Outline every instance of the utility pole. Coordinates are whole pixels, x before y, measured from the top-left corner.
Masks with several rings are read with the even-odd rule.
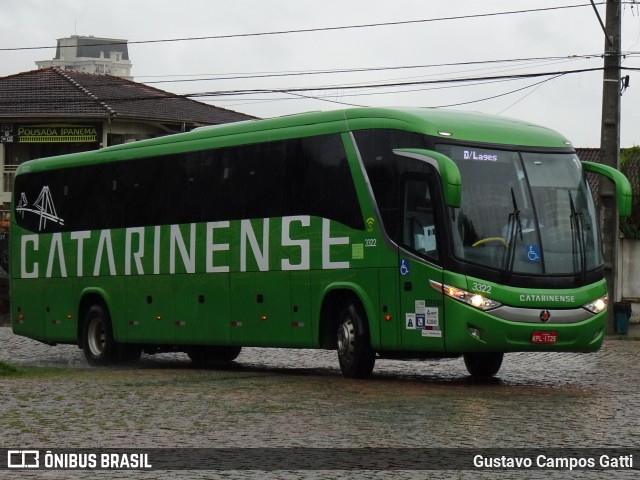
[[[621,0],[607,0],[606,7],[606,13],[604,61],[600,156],[603,164],[619,169],[620,165],[620,140],[621,84],[620,58],[621,50]],[[619,235],[619,220],[613,183],[607,179],[601,177],[600,184],[600,219],[605,267],[605,275],[608,291],[609,304],[606,328],[607,333],[612,333],[614,329],[614,303],[619,300],[617,275],[618,267]]]

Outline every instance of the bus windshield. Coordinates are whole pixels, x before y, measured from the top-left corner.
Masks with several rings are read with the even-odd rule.
[[[582,274],[600,266],[603,262],[592,198],[578,157],[571,153],[538,153],[507,151],[454,145],[439,145],[437,150],[451,158],[459,167],[463,187],[461,207],[452,209],[448,217],[452,223],[454,254],[460,260],[510,273],[523,274]]]

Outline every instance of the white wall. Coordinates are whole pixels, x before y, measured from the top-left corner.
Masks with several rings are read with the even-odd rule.
[[[618,269],[619,273],[620,288],[621,296],[623,301],[628,301],[632,303],[632,313],[630,321],[634,323],[640,322],[640,239],[628,239],[622,238],[620,244],[619,260],[620,264]]]

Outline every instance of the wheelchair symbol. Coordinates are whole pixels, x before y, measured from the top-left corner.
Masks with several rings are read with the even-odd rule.
[[[529,261],[536,262],[540,260],[540,251],[538,246],[536,245],[527,245],[527,257]]]
[[[399,268],[401,276],[405,276],[409,274],[410,272],[408,261],[409,260],[404,259],[400,261]]]

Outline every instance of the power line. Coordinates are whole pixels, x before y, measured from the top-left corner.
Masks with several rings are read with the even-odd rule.
[[[231,74],[222,74],[223,76],[181,80],[176,80],[141,82],[147,84],[189,82],[246,79],[262,79],[266,78],[326,74],[359,73],[406,70],[426,68],[451,67],[482,65],[492,65],[520,63],[530,67],[532,62],[540,62],[538,66],[567,62],[575,60],[586,60],[598,58],[602,58],[602,54],[577,54],[565,56],[531,57],[454,62],[430,64],[380,67],[362,67],[343,69],[312,70],[287,72],[275,72]],[[105,81],[105,76],[100,76],[99,81],[96,85],[101,87],[108,86],[117,86],[121,83],[113,76],[113,82]],[[337,88],[345,88],[344,84],[337,86],[333,85],[316,87],[304,87],[308,90],[316,90],[322,88],[332,89]],[[368,87],[389,86],[389,83],[379,83],[385,80],[381,80],[376,83],[367,84]],[[496,70],[504,67],[495,66],[490,68],[466,70],[466,72],[486,70]],[[93,86],[89,75],[82,83],[89,88]],[[363,84],[355,83],[347,86],[357,88]],[[640,52],[629,52],[627,56],[632,56]],[[512,78],[514,74],[498,78]],[[439,77],[448,73],[437,73]],[[153,89],[158,92],[163,92],[163,90]],[[454,73],[460,73],[465,72],[460,70]],[[144,76],[136,76],[136,78],[144,78]],[[293,87],[284,89],[291,91]]]
[[[581,60],[593,58],[602,58],[603,54],[586,54],[584,55],[577,55],[504,59],[473,61],[441,63],[436,64],[411,65],[388,67],[365,67],[338,69],[316,70],[286,72],[265,72],[229,74],[223,74],[219,76],[209,77],[165,80],[145,81],[144,84],[178,83],[209,81],[274,78],[283,77],[309,76],[320,75],[385,71],[408,70],[426,68],[481,65],[485,65],[505,63],[568,60]],[[136,78],[148,78],[151,76],[140,76],[136,75]]]
[[[473,82],[480,82],[485,83],[506,80],[513,80],[544,77],[552,77],[556,78],[560,76],[598,71],[602,71],[603,67],[572,70],[503,75],[483,76],[425,80],[406,82],[391,82],[384,84],[366,84],[342,86],[325,86],[285,88],[278,89],[268,88],[225,90],[180,94],[176,94],[159,90],[154,91],[154,95],[140,96],[133,98],[129,96],[106,96],[96,99],[88,97],[75,100],[64,100],[68,104],[94,102],[109,104],[109,102],[158,101],[185,98],[194,99],[198,98],[244,96],[272,94],[280,94],[313,97],[308,92],[351,91],[362,89],[396,88],[423,85],[466,84]],[[0,100],[0,105],[5,106],[37,104],[37,105],[58,104],[60,99],[12,98],[5,100]],[[638,70],[630,67],[625,70]],[[525,87],[510,92],[520,91]]]
[[[472,104],[507,96],[515,93],[533,88],[534,89],[499,112],[502,113],[531,94],[546,82],[556,79],[569,73],[562,73],[532,84],[499,94],[458,103],[441,105],[428,105],[432,108],[445,108]],[[343,105],[361,107],[366,107],[367,105],[352,103],[328,98],[309,95],[304,95],[297,93],[288,93],[300,100],[305,99],[335,103]],[[362,94],[358,94],[358,96],[369,95],[382,95],[392,93],[405,93],[428,90],[434,89],[416,89],[414,90],[404,90],[400,92],[377,92]],[[519,80],[512,78],[505,78],[486,82],[480,82],[464,86],[478,85],[515,80]],[[278,100],[293,100],[290,98],[282,98],[274,100],[264,99],[259,99],[259,103],[261,103]],[[444,87],[437,87],[438,89],[445,88],[451,88],[459,85]],[[216,102],[226,101],[222,99],[216,99]],[[237,100],[227,100],[230,101],[239,101]]]
[[[517,78],[503,78],[501,79],[473,82],[462,84],[458,83],[447,85],[440,84],[434,87],[422,88],[416,88],[378,92],[356,93],[356,95],[360,97],[365,96],[374,96],[404,93],[411,93],[429,91],[460,88],[483,85],[489,85],[497,83],[511,82],[521,80]]]
[[[498,112],[497,111],[498,116],[515,105],[520,102],[533,93],[545,83],[549,81],[560,77],[550,77],[552,78],[545,79],[541,81],[528,86],[527,88],[532,88],[527,93]],[[515,93],[514,91],[510,93]]]
[[[342,74],[347,73],[363,73],[391,71],[411,70],[444,67],[453,67],[483,65],[492,65],[521,63],[529,66],[534,62],[540,62],[540,65],[566,62],[576,60],[586,60],[598,58],[602,58],[602,54],[577,54],[564,56],[533,57],[454,62],[414,65],[376,67],[362,67],[337,69],[289,71],[228,73],[212,77],[199,77],[207,74],[198,74],[198,78],[146,81],[141,82],[147,85],[165,83],[184,83],[246,79],[248,80],[257,79],[293,77]],[[177,75],[145,76],[135,75],[137,79],[153,77],[152,78],[171,76]],[[105,82],[102,78],[99,84],[104,86]],[[119,85],[114,79],[113,85]],[[437,75],[444,75],[447,73],[440,73]],[[90,86],[90,82],[85,83]]]
[[[216,103],[229,102],[240,102],[233,105],[239,105],[261,103],[267,103],[277,101],[284,101],[309,99],[353,106],[366,106],[342,101],[332,100],[326,97],[322,97],[295,93],[283,93],[283,95],[290,95],[295,97],[260,98],[248,100],[242,100],[239,98],[217,98],[214,100],[200,100],[203,102],[215,101]],[[376,96],[403,93],[401,94],[429,91],[474,86],[516,81],[521,79],[506,78],[502,79],[476,82],[463,85],[459,84],[449,85],[439,85],[435,87],[423,88],[407,89],[391,91],[359,93],[351,94],[359,97],[370,96]],[[505,95],[536,86],[541,84],[550,79],[546,79],[531,85],[507,92]],[[467,103],[474,103],[486,100],[484,99],[479,99]]]
[[[309,99],[356,107],[365,107],[368,105],[359,104],[338,100],[334,100],[330,98],[308,95],[304,95],[299,93],[285,92],[286,94],[294,96],[300,99]],[[452,106],[476,103],[494,98],[508,95],[543,83],[557,77],[553,77],[531,85],[520,88],[501,94],[481,99],[461,103],[452,105],[434,106],[432,108],[442,108]],[[459,87],[463,85],[453,85],[451,86],[440,86],[435,88],[406,90],[390,92],[373,92],[358,94],[356,96],[371,96],[404,93],[410,93],[420,91]],[[481,85],[489,83],[496,83],[516,80],[518,79],[501,79],[484,82],[480,82],[466,85],[464,86]]]
[[[451,79],[429,80],[414,82],[405,82],[393,84],[379,85],[366,85],[343,87],[330,87],[298,89],[267,89],[260,91],[244,91],[242,94],[237,92],[233,94],[247,95],[273,93],[288,94],[315,100],[341,104],[351,106],[366,106],[364,105],[336,100],[310,95],[303,95],[299,92],[337,90],[347,90],[361,88],[376,88],[392,86],[419,85],[423,84],[466,83],[474,81],[480,81],[480,83],[489,83],[493,82],[545,76],[551,77],[530,85],[499,94],[474,100],[444,105],[432,106],[435,108],[444,108],[477,103],[505,96],[534,87],[538,87],[546,82],[560,77],[566,75],[578,73],[583,73],[595,71],[601,71],[602,67],[587,69],[562,71],[558,72],[536,73],[483,77]],[[189,95],[192,98],[197,98],[201,96],[218,96],[214,93],[210,92],[209,93]],[[230,92],[218,92],[223,95],[228,95]],[[406,91],[402,91],[394,93],[406,93]]]
[[[150,44],[189,41],[214,40],[253,37],[308,33],[337,31],[341,30],[396,26],[458,20],[493,17],[507,15],[544,12],[579,8],[591,6],[591,2],[584,4],[579,4],[531,9],[515,10],[503,12],[496,12],[445,17],[389,22],[382,22],[365,24],[329,27],[322,27],[302,29],[295,29],[275,31],[220,35],[196,37],[189,37],[165,39],[131,41],[125,42],[99,42],[82,45],[86,47],[92,46],[115,45]],[[51,49],[58,48],[57,46],[39,46],[35,47],[18,47],[0,48],[0,51],[15,51]],[[59,46],[63,48],[75,48],[75,46]]]
[[[566,74],[559,74],[527,86],[503,93],[479,99],[451,104],[434,106],[434,108],[443,108],[459,106],[470,104],[477,103],[498,98],[505,96],[534,87],[538,87],[542,84],[560,77]],[[503,111],[512,106],[518,102],[514,102],[513,104],[503,110]],[[523,99],[517,100],[519,101]]]
[[[238,95],[262,94],[267,93],[282,93],[339,90],[343,90],[366,89],[388,87],[396,87],[445,83],[459,83],[477,81],[483,81],[503,79],[519,79],[582,73],[597,71],[601,71],[602,67],[580,69],[550,72],[544,72],[517,74],[488,76],[480,77],[465,77],[445,79],[425,80],[406,82],[395,82],[380,84],[366,84],[342,86],[299,87],[276,89],[244,89],[195,93],[184,95],[191,98],[196,97]]]

